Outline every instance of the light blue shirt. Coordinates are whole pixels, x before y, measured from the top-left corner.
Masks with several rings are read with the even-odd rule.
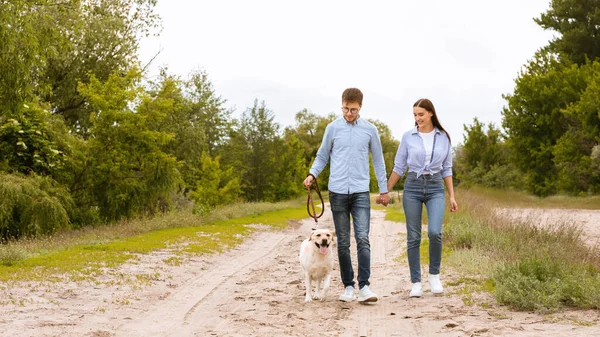
[[[335,193],[350,194],[369,191],[370,176],[369,167],[370,159],[368,153],[372,153],[373,164],[379,187],[380,193],[387,192],[386,172],[380,139],[376,126],[359,117],[354,123],[348,123],[344,118],[340,117],[327,125],[321,145],[318,151],[314,162],[309,172],[316,177],[323,170],[329,159],[331,158],[328,190]]]
[[[441,172],[442,177],[452,176],[452,152],[451,145],[446,133],[434,127],[433,153],[429,162],[425,162],[426,152],[423,140],[420,135],[416,127],[404,133],[395,158],[393,171],[402,177],[408,165],[408,172],[415,172],[419,178],[425,170],[432,174]]]

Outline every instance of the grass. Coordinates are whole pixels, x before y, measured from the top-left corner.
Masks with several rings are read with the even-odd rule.
[[[600,256],[597,250],[586,246],[580,239],[581,230],[569,223],[558,223],[550,227],[540,227],[526,220],[510,220],[497,214],[490,205],[498,206],[498,196],[494,194],[489,198],[487,192],[482,194],[481,190],[461,191],[459,203],[461,211],[447,218],[444,227],[444,243],[454,251],[443,261],[466,275],[472,275],[483,282],[490,282],[489,290],[495,295],[497,301],[518,310],[544,312],[552,312],[564,307],[572,307],[590,309],[600,309],[600,294],[596,291],[600,286]],[[512,200],[510,205],[532,206],[531,199],[525,197],[525,201]],[[554,201],[539,201],[539,206],[555,207]],[[589,200],[578,200],[582,205],[589,205]]]
[[[399,198],[399,194],[394,191],[390,193],[391,197],[390,202],[387,207],[382,205],[376,204],[376,199],[379,194],[371,194],[371,205],[372,209],[378,210],[382,210],[386,211],[385,220],[389,221],[400,222],[406,222],[402,205]]]
[[[468,190],[470,194],[478,196],[500,207],[538,208],[580,209],[600,209],[600,195],[592,196],[580,197],[561,195],[556,195],[543,198],[527,194],[524,192],[508,190],[501,190],[478,187],[473,187]]]
[[[240,243],[242,240],[257,229],[247,224],[263,224],[274,230],[285,228],[291,219],[301,219],[307,217],[306,209],[299,200],[279,203],[256,203],[240,204],[224,207],[204,216],[198,216],[184,211],[150,219],[141,219],[123,222],[116,225],[59,233],[55,235],[36,239],[28,239],[0,245],[0,281],[36,280],[59,281],[66,278],[74,281],[91,279],[103,273],[106,268],[115,268],[124,263],[137,258],[139,254],[146,254],[158,249],[171,249],[177,254],[209,254],[222,251]],[[167,263],[178,264],[181,260],[171,259]]]
[[[568,307],[587,309],[600,309],[600,295],[597,291],[600,287],[600,254],[596,248],[586,246],[580,238],[581,228],[559,219],[553,224],[541,228],[530,218],[518,220],[506,218],[496,212],[496,207],[531,208],[600,209],[600,196],[580,197],[556,196],[540,198],[520,192],[474,188],[458,192],[459,213],[446,212],[444,222],[444,239],[443,262],[464,275],[457,282],[449,282],[448,286],[458,286],[456,293],[462,296],[465,305],[475,305],[474,292],[491,292],[498,302],[519,310],[549,313]],[[400,202],[388,205],[386,220],[406,222]],[[428,240],[424,231],[420,252],[422,261],[428,261]],[[426,224],[426,211],[423,215]],[[400,259],[406,259],[405,253]]]

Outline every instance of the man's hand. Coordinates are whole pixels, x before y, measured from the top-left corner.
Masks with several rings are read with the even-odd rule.
[[[303,183],[307,189],[311,185],[314,179],[314,176],[311,174],[307,176]]]
[[[377,204],[381,204],[387,207],[390,201],[390,197],[389,193],[385,192],[387,193],[381,193],[378,197],[376,201]]]

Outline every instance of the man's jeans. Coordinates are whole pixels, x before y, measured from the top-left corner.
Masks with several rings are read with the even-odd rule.
[[[341,194],[329,192],[329,199],[333,216],[337,239],[337,246],[341,277],[344,287],[355,285],[350,250],[350,215],[352,216],[355,238],[357,245],[358,271],[358,278],[359,289],[366,285],[369,285],[370,269],[370,244],[369,240],[370,222],[370,197],[369,192],[365,192],[350,194]]]
[[[427,212],[428,220],[429,254],[429,273],[435,275],[440,273],[440,269],[442,249],[442,222],[444,215],[445,203],[444,184],[440,173],[429,175],[422,175],[418,179],[415,172],[409,172],[404,183],[403,200],[403,206],[406,219],[407,233],[407,252],[411,278],[411,283],[421,282],[420,251],[422,224],[422,205],[425,204]]]

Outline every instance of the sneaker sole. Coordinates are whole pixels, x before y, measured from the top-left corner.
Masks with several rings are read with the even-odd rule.
[[[379,301],[377,297],[368,297],[370,298],[363,299],[359,298],[358,301],[360,303],[371,303]]]
[[[339,301],[346,302],[351,302],[357,299],[355,298],[357,297],[354,297],[350,299],[346,298],[339,298]]]

